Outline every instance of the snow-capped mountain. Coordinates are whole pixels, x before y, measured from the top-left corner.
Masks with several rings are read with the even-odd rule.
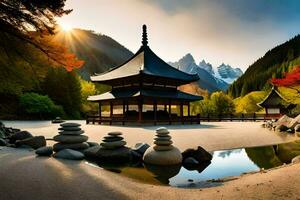
[[[198,80],[197,82],[200,88],[206,89],[210,92],[213,92],[219,90],[225,90],[227,89],[229,85],[224,81],[223,80],[218,78],[213,75],[213,70],[211,64],[203,62],[199,63],[202,64],[198,66],[195,62],[194,58],[191,54],[187,54],[177,62],[169,63],[169,64],[178,69],[191,74],[197,73],[200,78],[199,82]]]
[[[212,65],[204,60],[203,60],[197,65],[192,55],[190,54],[186,54],[186,55],[176,62],[170,62],[169,64],[176,68],[188,73],[197,73],[200,78],[198,82],[198,84],[201,88],[206,89],[210,92],[212,92],[218,90],[227,90],[228,86],[235,80],[243,74],[243,72],[238,68],[233,68],[229,65],[221,64],[215,71]]]
[[[243,73],[241,69],[239,68],[234,68],[229,65],[225,65],[223,62],[221,65],[217,67],[217,73],[215,74],[216,76],[217,77],[222,79],[228,83],[231,83],[241,76]]]

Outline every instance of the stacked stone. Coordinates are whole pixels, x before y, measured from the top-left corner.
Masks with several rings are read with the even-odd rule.
[[[169,131],[165,128],[163,127],[156,130],[156,138],[154,138],[154,145],[153,149],[157,151],[168,151],[173,149],[171,137],[169,134]]]
[[[182,161],[182,156],[180,151],[175,147],[172,144],[171,135],[170,137],[169,132],[166,128],[162,127],[156,130],[156,136],[154,139],[154,146],[151,147],[147,149],[144,155],[143,159],[146,164],[161,165],[173,165],[180,164]]]
[[[53,149],[56,153],[57,152],[64,149],[71,149],[79,151],[81,151],[86,149],[90,146],[86,142],[88,139],[88,137],[84,135],[81,135],[85,132],[79,127],[82,125],[75,123],[63,123],[59,129],[60,130],[59,135],[54,136],[53,140],[59,143],[54,144]]]
[[[106,137],[105,135],[104,138],[100,144],[101,148],[103,149],[107,149],[112,150],[120,148],[125,146],[126,144],[126,143],[123,139],[125,138],[121,137],[122,133],[120,132],[109,132]]]

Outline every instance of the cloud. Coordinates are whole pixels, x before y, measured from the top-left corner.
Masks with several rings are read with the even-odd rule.
[[[112,37],[133,51],[137,50],[140,44],[141,38],[141,25],[145,23],[148,25],[149,33],[149,43],[152,49],[166,61],[173,61],[177,60],[185,54],[190,52],[198,61],[204,59],[216,66],[224,62],[244,69],[265,53],[269,49],[287,40],[300,31],[300,26],[296,25],[300,20],[300,15],[298,10],[300,2],[292,0],[288,2],[280,0],[201,0],[188,0],[188,1],[176,0],[89,0],[89,4],[81,0],[69,0],[67,5],[74,9],[73,13],[63,19],[70,22],[74,26],[92,29],[96,31],[104,33]]]

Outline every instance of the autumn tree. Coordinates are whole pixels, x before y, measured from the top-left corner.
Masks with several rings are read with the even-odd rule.
[[[286,87],[295,90],[300,96],[300,88],[299,90],[300,82],[300,66],[297,66],[292,72],[286,73],[284,78],[280,78],[280,79],[273,78],[271,81],[274,85],[279,86]]]
[[[14,36],[15,37],[25,44],[29,44],[41,51],[52,61],[58,65],[63,66],[70,72],[73,68],[79,68],[84,63],[78,59],[74,54],[69,53],[65,47],[53,41],[51,35],[55,34],[56,22],[54,18],[69,14],[72,10],[64,10],[65,0],[53,0],[49,1],[35,0],[0,0],[0,32],[4,33],[2,37]],[[7,48],[1,42],[2,48]]]

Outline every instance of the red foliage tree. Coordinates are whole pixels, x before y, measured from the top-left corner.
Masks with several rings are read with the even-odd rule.
[[[286,73],[284,78],[279,79],[273,78],[271,81],[274,85],[279,86],[281,86],[289,88],[297,91],[298,94],[300,94],[300,89],[296,88],[299,86],[300,86],[300,65],[296,67],[295,68],[292,72]]]

